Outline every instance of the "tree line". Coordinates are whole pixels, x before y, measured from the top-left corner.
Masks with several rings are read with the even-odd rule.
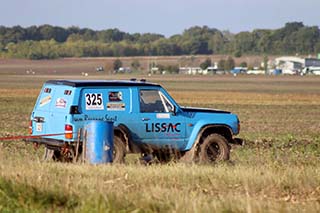
[[[179,55],[216,54],[227,54],[239,57],[244,54],[315,54],[320,52],[320,31],[318,26],[306,26],[301,22],[286,23],[284,27],[275,30],[265,29],[257,29],[250,32],[242,32],[234,34],[227,31],[223,31],[205,26],[195,26],[185,30],[180,34],[174,35],[167,38],[161,34],[149,33],[142,34],[138,33],[131,34],[116,29],[96,30],[74,27],[64,28],[50,25],[32,26],[24,28],[20,26],[8,27],[0,26],[0,56],[4,57],[38,59],[50,59],[62,57],[89,57],[112,56],[146,56]]]

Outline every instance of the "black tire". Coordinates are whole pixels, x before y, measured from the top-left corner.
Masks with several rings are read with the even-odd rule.
[[[212,134],[206,137],[206,138],[200,146],[199,149],[199,162],[202,163],[210,163],[229,160],[230,154],[230,149],[227,140],[222,136],[218,134]]]
[[[125,161],[126,149],[125,144],[120,137],[115,135],[114,138],[113,156],[113,163],[124,163]]]

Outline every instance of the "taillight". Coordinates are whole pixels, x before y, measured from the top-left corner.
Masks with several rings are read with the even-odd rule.
[[[30,120],[29,125],[29,134],[32,134],[33,133],[32,124],[32,120]]]
[[[72,139],[73,137],[73,129],[72,125],[66,124],[65,127],[65,138],[68,139]]]

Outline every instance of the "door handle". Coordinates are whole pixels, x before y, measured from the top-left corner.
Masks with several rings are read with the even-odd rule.
[[[151,119],[149,118],[142,118],[142,121],[149,121]]]

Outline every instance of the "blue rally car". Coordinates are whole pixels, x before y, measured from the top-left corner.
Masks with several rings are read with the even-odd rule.
[[[229,159],[231,143],[237,143],[242,141],[234,137],[240,131],[240,123],[237,115],[224,111],[212,109],[182,107],[178,105],[165,89],[158,84],[146,82],[145,80],[138,81],[134,79],[129,81],[95,80],[49,80],[44,84],[31,115],[30,127],[30,134],[34,136],[39,135],[47,135],[28,139],[32,142],[44,144],[46,148],[46,157],[64,161],[75,160],[75,153],[82,153],[82,147],[75,142],[82,141],[83,136],[78,134],[87,122],[93,120],[114,121],[114,145],[113,162],[124,162],[125,153],[141,153],[145,155],[152,155],[162,162],[166,162],[173,159],[195,162],[211,162]]]

